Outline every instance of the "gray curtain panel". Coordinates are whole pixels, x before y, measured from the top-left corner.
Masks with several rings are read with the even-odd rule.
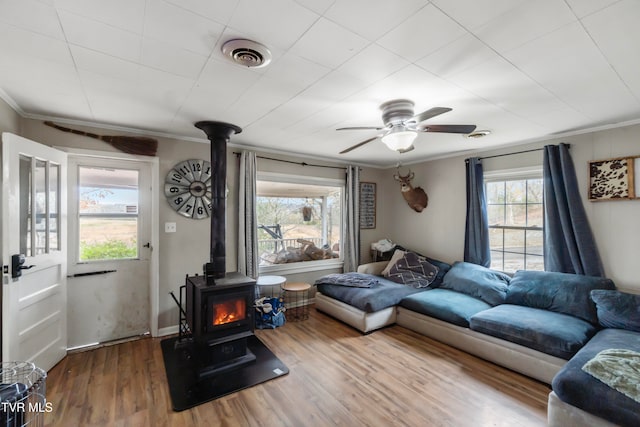
[[[557,145],[548,145],[544,147],[543,171],[544,189],[544,256],[545,270],[559,272],[604,277],[604,271],[594,237],[591,231],[582,201],[579,193],[574,166],[567,143]]]
[[[257,278],[258,274],[258,246],[256,204],[256,182],[257,168],[256,153],[243,150],[240,157],[239,180],[239,207],[238,230],[238,258],[237,263],[239,272],[253,278]]]
[[[482,164],[479,158],[475,157],[465,160],[466,166],[466,184],[467,208],[465,230],[464,261],[488,267],[490,266],[491,260],[489,238],[488,219],[485,192],[483,178],[483,169]]]
[[[356,271],[360,261],[360,235],[359,212],[359,200],[360,172],[358,166],[349,165],[347,169],[345,199],[345,234],[342,239],[341,250],[343,252],[344,266],[344,272],[349,272]]]

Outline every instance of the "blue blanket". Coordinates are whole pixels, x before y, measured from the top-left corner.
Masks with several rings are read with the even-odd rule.
[[[323,284],[328,284],[362,288],[369,288],[379,283],[379,282],[375,277],[371,275],[353,272],[347,273],[336,273],[327,275],[317,279],[315,283],[316,285]]]

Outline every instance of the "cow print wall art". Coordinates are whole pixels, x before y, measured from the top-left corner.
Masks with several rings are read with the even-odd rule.
[[[589,162],[589,199],[594,201],[601,200],[618,200],[631,199],[635,198],[634,183],[634,157],[593,161]]]

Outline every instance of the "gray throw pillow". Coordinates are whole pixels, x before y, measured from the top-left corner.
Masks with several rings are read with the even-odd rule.
[[[596,303],[598,321],[601,326],[608,328],[623,329],[638,332],[640,332],[640,295],[631,294],[613,290],[592,290],[590,294],[592,300]]]
[[[412,252],[406,252],[391,268],[386,276],[390,280],[417,288],[424,288],[429,287],[436,277],[438,272],[438,267],[433,265],[424,257]]]

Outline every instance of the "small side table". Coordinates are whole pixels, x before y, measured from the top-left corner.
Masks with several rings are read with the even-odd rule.
[[[299,321],[308,319],[309,315],[309,292],[311,285],[307,283],[297,282],[292,283],[287,283],[282,286],[282,290],[284,291],[285,307],[287,308],[285,315],[288,321]]]
[[[258,276],[256,283],[256,299],[263,297],[281,297],[281,291],[282,287],[286,282],[286,278],[282,276]]]

